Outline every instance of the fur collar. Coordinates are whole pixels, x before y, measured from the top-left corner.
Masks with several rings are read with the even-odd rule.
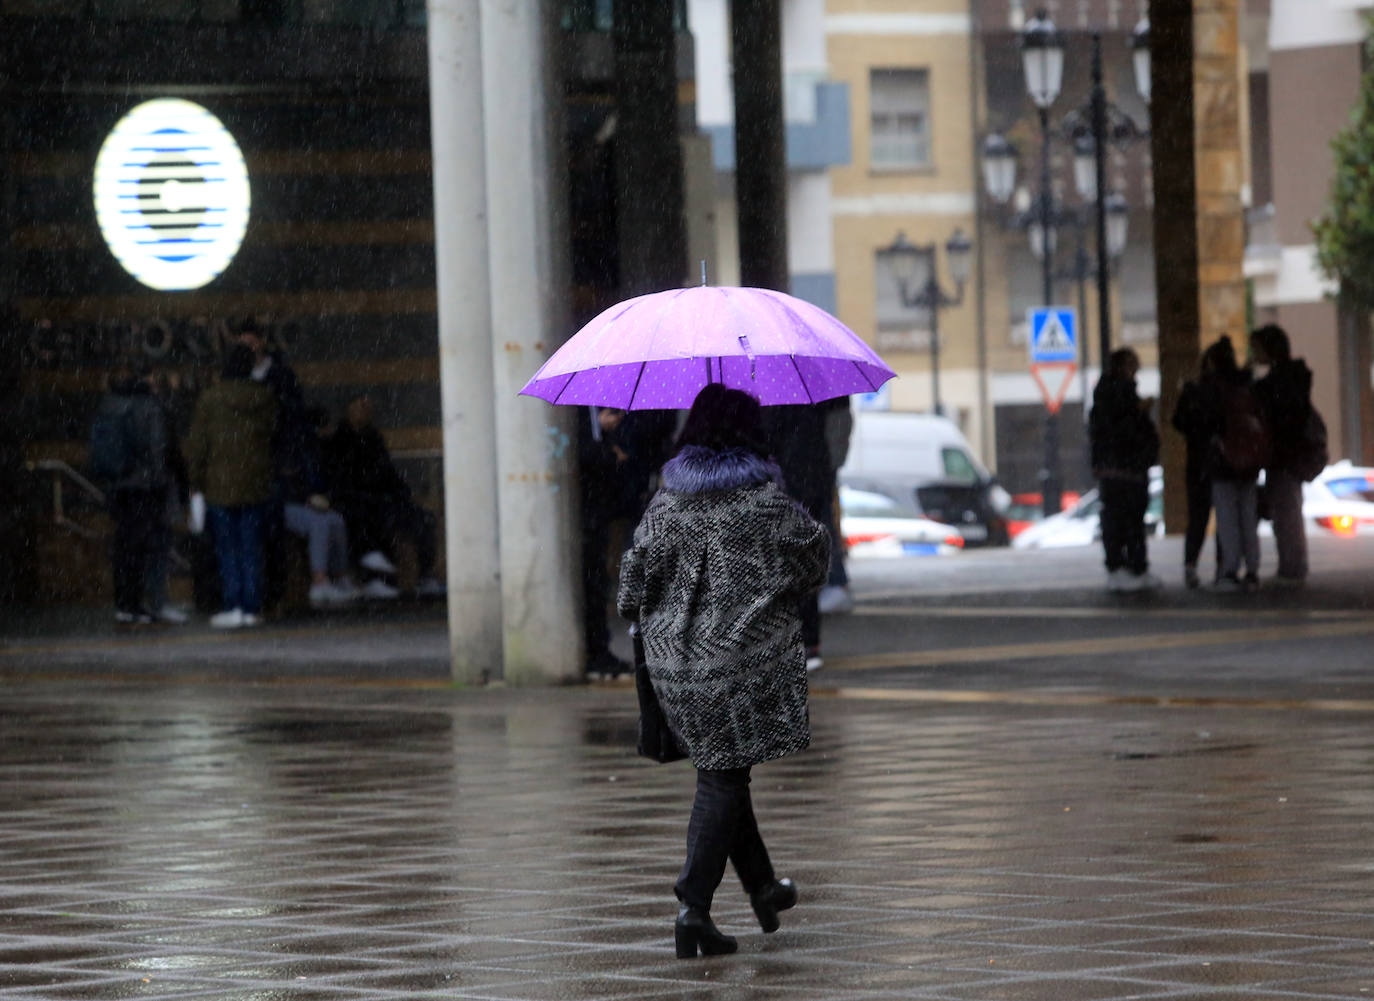
[[[717,451],[700,446],[685,446],[662,467],[662,481],[665,488],[677,492],[691,494],[730,490],[772,482],[780,482],[781,478],[777,465],[743,449]]]

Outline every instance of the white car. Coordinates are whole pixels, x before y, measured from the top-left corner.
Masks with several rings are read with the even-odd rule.
[[[1328,467],[1303,489],[1303,513],[1309,534],[1315,530],[1340,536],[1353,536],[1363,534],[1374,534],[1374,468],[1354,466],[1349,460],[1343,460]]]
[[[1072,507],[1033,524],[1013,538],[1012,547],[1019,549],[1048,549],[1091,545],[1101,541],[1100,517],[1101,505],[1097,488],[1085,492]],[[1163,479],[1162,466],[1150,469],[1149,500],[1145,519],[1148,534],[1159,536],[1163,534]]]
[[[851,557],[896,557],[918,555],[949,555],[960,552],[965,543],[955,527],[922,517],[906,507],[896,498],[884,494],[856,489],[842,485],[839,490],[841,510],[841,532]]]

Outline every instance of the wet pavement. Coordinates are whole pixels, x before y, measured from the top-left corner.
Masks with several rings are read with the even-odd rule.
[[[33,628],[0,645],[0,990],[5,998],[459,999],[918,999],[1357,998],[1374,994],[1374,693],[1364,547],[1322,551],[1309,590],[1252,596],[1188,595],[1178,588],[1127,604],[1104,595],[1090,553],[1031,562],[1005,552],[962,564],[929,561],[857,568],[857,614],[827,620],[827,667],[814,678],[812,750],[755,770],[755,807],[779,871],[799,881],[803,899],[774,936],[760,935],[744,895],[728,875],[712,914],[741,941],[739,955],[679,962],[671,949],[672,894],[693,783],[689,765],[654,766],[633,755],[634,699],[629,686],[453,689],[442,682],[442,623],[429,611],[369,622],[311,623],[229,638],[194,629],[149,641]]]

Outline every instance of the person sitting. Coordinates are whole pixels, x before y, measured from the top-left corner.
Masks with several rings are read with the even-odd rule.
[[[414,501],[410,488],[395,467],[382,435],[373,422],[374,413],[371,398],[364,393],[348,402],[344,419],[332,433],[321,439],[324,474],[333,507],[343,514],[361,566],[382,574],[395,574],[393,546],[398,535],[410,539],[415,546],[418,572],[416,594],[421,597],[437,597],[445,594],[445,586],[432,575],[436,557],[436,524],[434,515]],[[373,579],[362,588],[364,597],[396,597],[397,591],[381,579]]]
[[[293,534],[306,540],[311,571],[310,604],[317,608],[349,604],[361,595],[351,576],[347,529],[344,516],[331,506],[320,468],[319,439],[314,431],[300,445],[299,461],[289,475],[284,478],[285,499],[284,510],[285,528]],[[319,407],[307,414],[307,424],[314,428],[328,424],[328,414]]]

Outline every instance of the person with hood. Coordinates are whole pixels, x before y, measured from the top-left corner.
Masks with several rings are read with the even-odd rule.
[[[215,544],[222,589],[222,611],[210,617],[214,628],[236,628],[260,624],[263,606],[264,525],[270,511],[274,489],[273,437],[277,416],[277,402],[271,387],[251,379],[255,361],[251,347],[236,343],[226,354],[219,382],[204,391],[197,402],[185,453],[192,492],[202,494]]]
[[[743,392],[712,383],[698,394],[679,437],[677,453],[662,468],[662,485],[649,504],[622,562],[617,605],[620,615],[639,624],[650,679],[668,725],[697,770],[696,796],[688,824],[686,858],[674,889],[681,906],[674,928],[677,957],[734,953],[738,942],[715,927],[709,911],[728,862],[732,862],[764,933],[778,928],[778,913],[795,905],[798,891],[792,881],[777,878],[754,816],[749,788],[751,767],[804,749],[809,743],[808,686],[800,617],[801,601],[824,585],[829,565],[829,532],[781,489],[778,466],[768,459],[759,401]]]
[[[1144,519],[1148,507],[1149,471],[1158,458],[1159,437],[1149,412],[1153,401],[1140,399],[1135,382],[1140,360],[1132,349],[1122,348],[1111,353],[1105,372],[1095,388],[1089,423],[1092,468],[1099,485],[1101,532],[1110,591],[1151,590],[1160,587],[1159,579],[1149,573]]]
[[[1239,366],[1230,338],[1223,336],[1206,350],[1203,360],[1204,412],[1203,423],[1210,433],[1207,475],[1212,487],[1212,502],[1215,509],[1219,559],[1216,587],[1223,590],[1257,590],[1260,558],[1257,477],[1269,456],[1268,430],[1253,390],[1250,371]],[[1247,571],[1243,579],[1239,576],[1242,557]]]
[[[1304,434],[1312,407],[1311,397],[1312,373],[1303,360],[1292,358],[1289,337],[1281,327],[1271,324],[1255,329],[1250,336],[1251,355],[1257,365],[1268,366],[1268,372],[1254,384],[1254,392],[1265,418],[1271,439],[1270,457],[1266,467],[1265,497],[1272,521],[1278,554],[1276,584],[1295,586],[1304,583],[1308,570],[1306,535],[1302,513],[1303,477],[1297,470],[1304,446]]]
[[[1212,485],[1209,473],[1209,462],[1215,434],[1214,411],[1211,401],[1214,389],[1213,358],[1205,351],[1201,358],[1198,378],[1183,383],[1171,421],[1172,425],[1186,440],[1185,479],[1187,507],[1187,522],[1184,545],[1184,580],[1186,588],[1195,589],[1201,584],[1197,568],[1212,512]],[[1218,555],[1216,565],[1219,573],[1221,562]]]
[[[108,392],[100,403],[92,428],[88,465],[93,478],[105,491],[108,508],[115,523],[111,549],[116,625],[145,625],[155,622],[154,610],[145,606],[145,585],[149,569],[165,540],[162,529],[167,492],[172,476],[167,459],[171,434],[164,410],[154,396],[146,369],[137,373],[127,368],[111,374]]]

